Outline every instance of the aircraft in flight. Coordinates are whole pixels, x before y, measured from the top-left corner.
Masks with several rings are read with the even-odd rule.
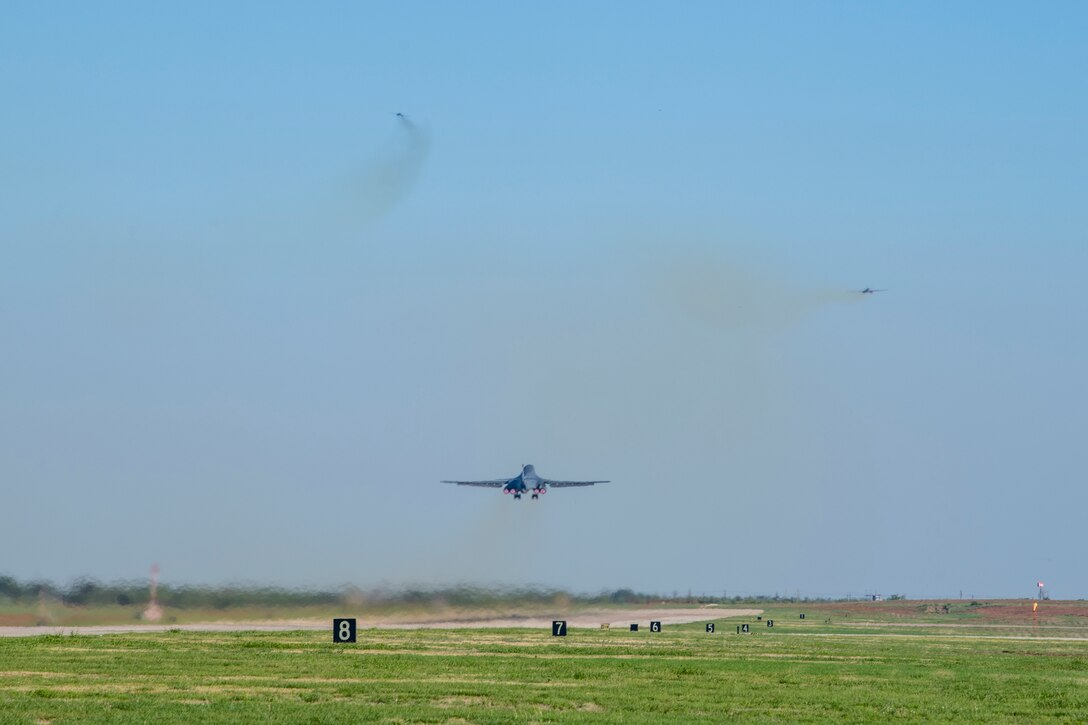
[[[496,488],[502,488],[504,494],[512,494],[515,500],[520,499],[523,493],[531,492],[533,501],[538,499],[539,495],[546,493],[549,486],[555,488],[580,487],[609,482],[604,480],[586,481],[561,481],[542,478],[537,474],[533,465],[529,464],[523,466],[521,473],[515,478],[471,481],[457,480],[449,480],[441,482],[459,485]]]
[[[872,294],[876,292],[880,292],[887,291],[886,289],[875,289],[867,287],[862,290],[856,291],[861,294]]]

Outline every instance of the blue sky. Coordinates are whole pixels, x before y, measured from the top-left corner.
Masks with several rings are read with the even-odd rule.
[[[1087,12],[1077,3],[918,3],[458,4],[6,4],[0,28],[0,474],[9,521],[0,531],[0,570],[22,577],[140,577],[154,560],[173,581],[257,581],[284,584],[477,582],[664,591],[1028,595],[1042,578],[1057,596],[1088,597],[1078,550],[1086,493],[1081,441],[1086,425],[1088,206],[1082,201],[1088,166]],[[544,476],[612,478],[607,488],[553,492],[538,504],[438,485],[439,478],[501,477],[532,461]],[[864,299],[848,292],[868,285],[890,290]]]

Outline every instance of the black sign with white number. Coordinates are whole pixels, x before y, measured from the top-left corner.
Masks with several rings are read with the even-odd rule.
[[[766,624],[767,624],[767,627],[773,627],[774,625],[774,621],[769,619]]]
[[[661,621],[650,621],[650,630],[653,632],[661,632]]]
[[[805,620],[805,615],[804,613],[800,613],[799,618],[803,620],[804,618]]]
[[[714,633],[715,631],[715,624],[713,623],[707,623],[706,626],[706,632],[709,633]]]
[[[636,623],[634,623],[630,625],[630,631],[635,632],[639,631],[639,625]]]
[[[564,620],[554,620],[552,623],[552,636],[556,636],[565,637],[567,634],[567,622]]]
[[[354,618],[335,618],[333,621],[333,639],[334,643],[356,643],[357,620]]]
[[[741,632],[744,633],[749,633],[750,629],[750,625],[746,623],[741,625]]]

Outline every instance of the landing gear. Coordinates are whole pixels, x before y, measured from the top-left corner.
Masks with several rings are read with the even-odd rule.
[[[519,493],[515,493],[513,497],[516,501],[517,500],[521,499],[521,494]]]
[[[532,500],[538,500],[539,497],[538,494],[533,493],[531,497]]]

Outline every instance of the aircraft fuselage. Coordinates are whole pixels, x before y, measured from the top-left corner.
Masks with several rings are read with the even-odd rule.
[[[523,493],[532,492],[532,498],[536,499],[539,495],[547,492],[547,486],[536,473],[533,465],[524,465],[521,474],[508,482],[503,488],[504,494],[513,494],[515,498],[519,498]]]

